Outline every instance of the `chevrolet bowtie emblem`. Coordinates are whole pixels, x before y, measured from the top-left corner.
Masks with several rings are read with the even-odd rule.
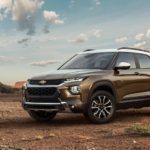
[[[39,83],[43,85],[47,83],[47,81],[43,80],[39,81]]]

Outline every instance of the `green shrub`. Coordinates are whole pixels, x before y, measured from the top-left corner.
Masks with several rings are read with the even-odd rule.
[[[1,83],[0,84],[0,93],[14,93],[15,91],[15,89],[10,86],[5,85]]]
[[[150,136],[150,125],[135,125],[126,129],[127,133],[132,134],[140,135],[145,136]]]

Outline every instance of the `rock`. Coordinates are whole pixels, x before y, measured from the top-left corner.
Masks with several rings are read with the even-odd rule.
[[[38,140],[42,140],[44,137],[40,135],[39,135],[34,139]]]
[[[50,133],[49,136],[50,137],[55,137],[55,134],[54,133]]]
[[[0,145],[0,149],[4,149],[8,148],[8,145]]]
[[[25,150],[25,148],[17,148],[14,150]]]
[[[134,139],[133,142],[135,145],[137,143]]]

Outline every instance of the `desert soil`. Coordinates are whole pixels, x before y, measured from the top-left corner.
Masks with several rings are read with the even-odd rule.
[[[150,149],[150,137],[147,137],[135,135],[131,135],[126,132],[126,128],[136,124],[150,124],[150,109],[148,108],[139,109],[139,110],[132,109],[124,111],[118,111],[114,120],[114,121],[108,124],[101,125],[97,125],[91,124],[84,118],[82,114],[75,114],[59,113],[56,117],[52,122],[42,123],[38,123],[31,119],[27,113],[27,112],[23,110],[19,101],[21,98],[20,96],[6,95],[4,96],[0,95],[0,150],[14,149],[19,150],[62,150],[124,150],[128,149],[135,150],[146,150]]]

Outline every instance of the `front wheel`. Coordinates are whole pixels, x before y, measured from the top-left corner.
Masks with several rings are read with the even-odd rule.
[[[51,120],[55,117],[57,112],[52,112],[40,111],[36,111],[30,110],[32,111],[28,111],[29,114],[34,120],[39,121],[50,121]]]
[[[98,124],[106,123],[110,121],[114,116],[116,110],[116,106],[115,99],[113,95],[106,91],[98,91],[94,93],[91,97],[87,104],[84,115],[90,122]]]

